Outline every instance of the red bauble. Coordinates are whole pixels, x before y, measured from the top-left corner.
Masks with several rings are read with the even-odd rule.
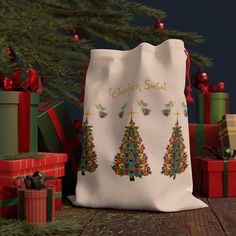
[[[154,28],[159,30],[162,31],[165,29],[165,24],[163,22],[162,23],[160,19],[157,19],[155,23]]]
[[[210,88],[209,89],[209,84],[210,80],[208,75],[207,73],[203,71],[203,68],[199,68],[198,72],[193,75],[192,78],[192,85],[196,88],[200,89],[203,93],[208,93]]]
[[[80,36],[75,32],[77,31],[73,31],[71,35],[73,41],[79,41],[80,40]]]
[[[11,62],[15,59],[16,56],[12,49],[9,47],[7,48],[6,48],[5,52],[8,57],[10,58]]]

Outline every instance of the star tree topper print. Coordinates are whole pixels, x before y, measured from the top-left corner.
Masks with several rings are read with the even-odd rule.
[[[128,113],[131,117],[129,123],[125,128],[124,136],[123,137],[122,142],[119,148],[119,152],[115,155],[113,164],[112,168],[117,175],[121,176],[128,175],[130,181],[135,181],[135,177],[143,178],[143,176],[147,176],[152,173],[148,165],[147,160],[148,158],[146,153],[144,152],[145,148],[138,130],[139,127],[136,125],[133,119],[133,115],[137,113],[132,111]]]
[[[176,114],[177,118],[175,125],[172,129],[173,129],[171,137],[169,141],[169,143],[166,148],[166,152],[163,158],[164,162],[162,167],[161,174],[168,175],[166,176],[173,177],[174,180],[175,179],[177,174],[180,174],[184,172],[188,166],[187,161],[187,155],[184,149],[185,149],[184,141],[182,133],[182,128],[179,124],[178,119],[179,112],[178,111],[174,114]]]

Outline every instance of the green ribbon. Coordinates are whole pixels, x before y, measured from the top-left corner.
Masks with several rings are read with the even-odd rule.
[[[196,153],[198,156],[202,156],[204,153],[204,125],[202,124],[196,124],[196,145],[195,143],[196,147]]]
[[[224,164],[223,179],[223,195],[224,197],[228,197],[228,160],[224,160]]]
[[[10,198],[12,199],[8,199],[0,200],[0,208],[3,207],[17,206],[18,204],[18,198]],[[58,199],[62,198],[62,192],[55,192],[54,197],[54,199]]]

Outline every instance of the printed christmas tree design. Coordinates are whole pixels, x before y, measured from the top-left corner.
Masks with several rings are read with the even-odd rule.
[[[121,176],[126,175],[130,176],[129,177],[130,181],[135,181],[135,177],[143,178],[141,177],[143,176],[147,176],[151,174],[152,173],[149,166],[148,165],[147,160],[148,158],[145,152],[144,153],[145,148],[143,144],[142,143],[142,139],[138,131],[138,127],[133,120],[132,115],[136,113],[130,111],[131,118],[128,126],[125,127],[125,131],[121,146],[120,147],[120,152],[116,154],[113,164],[112,168],[116,174]]]
[[[79,171],[81,171],[81,175],[85,175],[85,173],[86,171],[91,173],[95,171],[98,166],[96,157],[97,157],[95,150],[95,146],[93,142],[94,138],[93,139],[92,128],[94,126],[89,125],[88,122],[88,115],[92,114],[88,112],[86,114],[86,119],[84,123],[83,122],[82,133],[82,154],[79,167]]]
[[[169,141],[170,143],[167,145],[166,150],[167,150],[164,157],[163,156],[164,161],[161,173],[165,175],[168,175],[174,179],[175,179],[177,174],[179,174],[183,173],[188,166],[187,161],[187,155],[185,151],[183,150],[185,149],[184,140],[182,134],[182,128],[179,124],[178,119],[179,112],[176,113],[177,117],[177,121],[174,126],[173,129],[172,135]]]

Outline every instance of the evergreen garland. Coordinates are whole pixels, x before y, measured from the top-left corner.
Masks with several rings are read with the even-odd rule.
[[[1,153],[0,156],[0,160],[18,160],[32,158],[42,158],[44,155],[40,153],[36,152],[31,152],[27,153]]]
[[[201,43],[204,41],[202,37],[196,33],[186,32],[179,32],[172,30],[159,31],[150,26],[134,26],[133,21],[136,16],[141,16],[153,18],[153,23],[158,18],[164,19],[166,16],[165,12],[133,1],[119,0],[27,0],[16,1],[0,0],[0,29],[1,33],[0,40],[0,73],[10,77],[13,70],[19,68],[34,68],[45,79],[44,88],[43,99],[65,99],[78,104],[78,98],[80,94],[80,82],[83,76],[83,65],[89,54],[90,49],[103,47],[105,41],[111,48],[124,49],[130,49],[144,41],[155,45],[160,43],[169,38],[175,38],[183,40],[188,47],[192,44]],[[208,66],[212,64],[210,59],[196,53],[191,53],[192,60],[195,64]],[[10,60],[10,56],[5,54],[9,47],[16,55],[15,60]],[[80,37],[79,41],[73,40],[71,34],[74,30]]]

